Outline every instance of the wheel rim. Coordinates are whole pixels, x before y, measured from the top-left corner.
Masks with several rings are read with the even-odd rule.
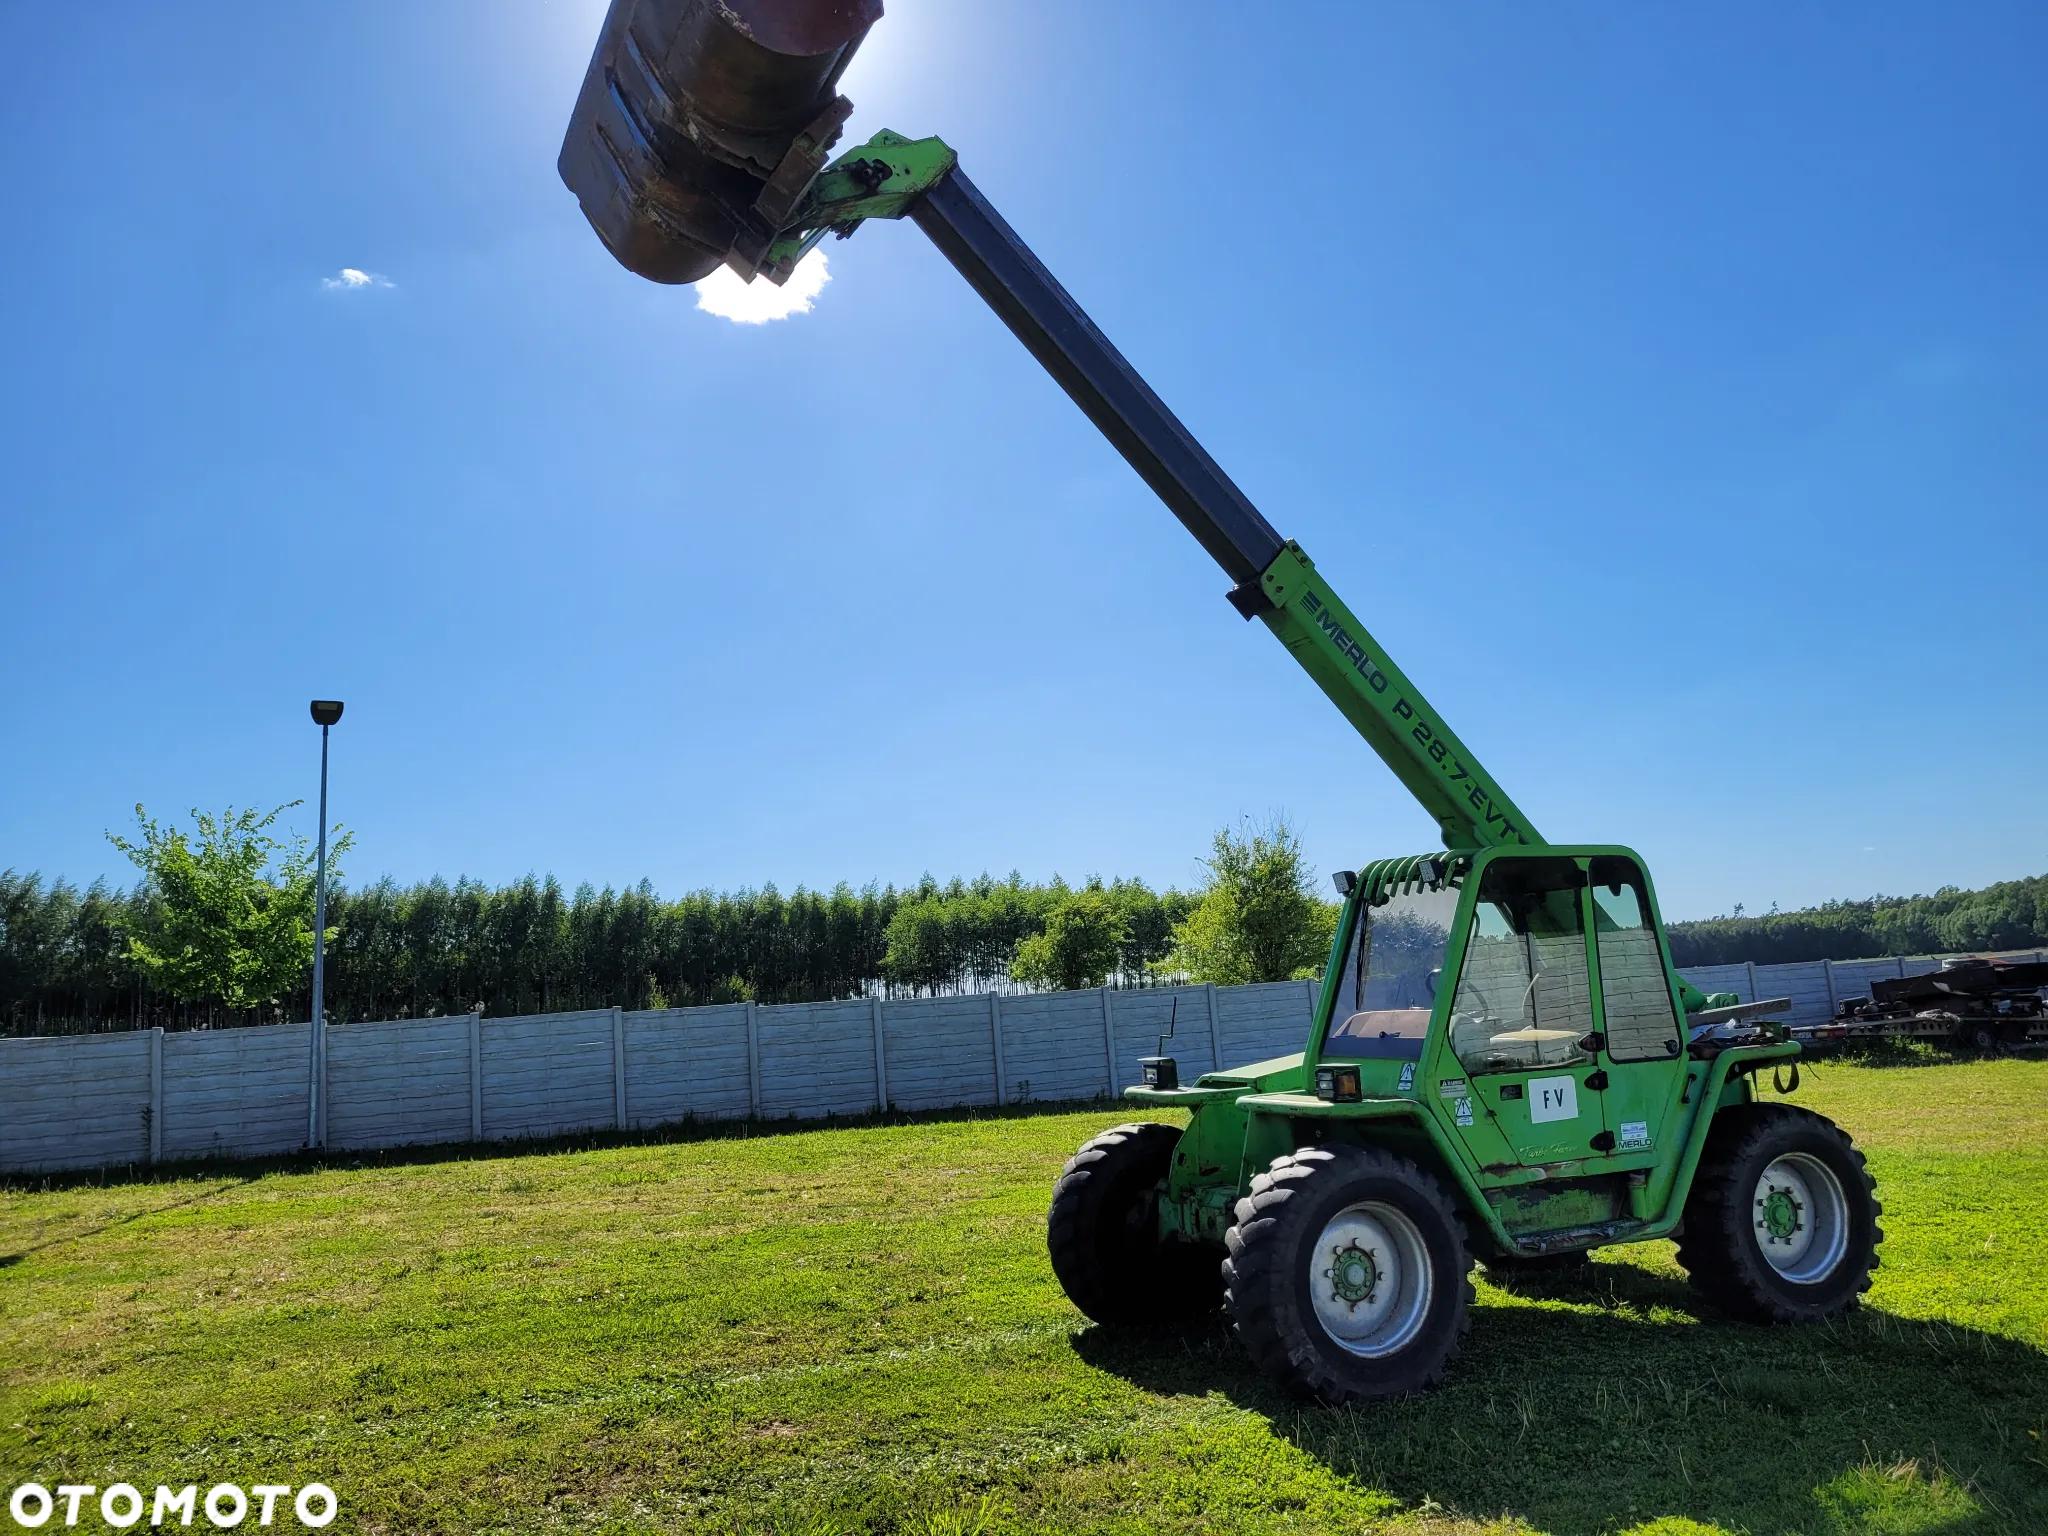
[[[1781,1276],[1792,1283],[1813,1284],[1825,1278],[1840,1264],[1847,1248],[1849,1217],[1846,1198],[1833,1171],[1812,1155],[1798,1153],[1781,1156],[1767,1166],[1757,1181],[1752,1204],[1753,1231],[1765,1261]]]
[[[1389,1355],[1409,1343],[1423,1327],[1435,1286],[1429,1251],[1416,1224],[1401,1211],[1384,1202],[1363,1202],[1344,1209],[1325,1226],[1311,1253],[1309,1284],[1316,1316],[1329,1338],[1346,1352],[1366,1359]]]

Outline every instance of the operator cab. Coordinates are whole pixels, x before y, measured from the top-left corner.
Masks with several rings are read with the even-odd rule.
[[[1334,1081],[1316,1068],[1355,1063],[1360,1091],[1411,1093],[1439,1105],[1480,1167],[1538,1167],[1591,1159],[1649,1159],[1684,1086],[1683,1016],[1648,878],[1638,857],[1627,849],[1535,847],[1374,866],[1353,892],[1343,917],[1324,1031],[1311,1041],[1310,1082]],[[1395,1075],[1372,1063],[1402,1063]]]

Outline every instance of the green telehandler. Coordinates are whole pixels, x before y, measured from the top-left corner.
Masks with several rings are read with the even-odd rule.
[[[1224,1309],[1254,1360],[1288,1388],[1337,1404],[1401,1394],[1441,1380],[1467,1330],[1473,1260],[1500,1274],[1569,1267],[1601,1245],[1673,1236],[1694,1283],[1723,1312],[1764,1323],[1826,1319],[1856,1305],[1876,1263],[1880,1207],[1862,1157],[1827,1119],[1756,1095],[1757,1071],[1782,1072],[1800,1048],[1763,1019],[1772,1006],[1697,992],[1674,971],[1649,872],[1627,847],[1549,843],[1293,542],[1280,537],[967,179],[944,142],[885,133],[827,163],[851,108],[837,81],[881,9],[880,0],[613,0],[565,139],[559,169],[595,230],[622,265],[658,282],[696,282],[719,267],[780,283],[824,236],[848,236],[866,220],[907,218],[919,226],[1224,569],[1236,611],[1270,630],[1440,826],[1443,849],[1373,862],[1337,877],[1342,912],[1303,1051],[1182,1082],[1173,1057],[1146,1057],[1128,1100],[1189,1122],[1122,1124],[1083,1145],[1057,1179],[1047,1226],[1052,1269],[1080,1311],[1104,1326],[1146,1324]]]

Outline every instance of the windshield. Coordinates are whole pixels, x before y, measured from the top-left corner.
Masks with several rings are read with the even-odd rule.
[[[1396,896],[1378,906],[1362,906],[1340,978],[1325,1054],[1340,1057],[1419,1059],[1459,893],[1453,889]]]

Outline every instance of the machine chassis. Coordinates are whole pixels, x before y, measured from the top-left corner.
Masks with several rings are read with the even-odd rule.
[[[1774,1039],[1712,1051],[1683,1047],[1665,1062],[1616,1062],[1608,1051],[1595,926],[1586,929],[1589,998],[1598,1042],[1590,1075],[1607,1084],[1583,1095],[1577,1116],[1591,1131],[1582,1154],[1536,1162],[1482,1161],[1457,1120],[1460,1099],[1489,1117],[1501,1114],[1500,1093],[1552,1068],[1473,1074],[1455,1055],[1448,1033],[1455,987],[1438,986],[1419,1056],[1409,1061],[1326,1054],[1344,953],[1362,913],[1396,889],[1429,885],[1461,891],[1442,974],[1459,975],[1485,870],[1500,859],[1569,858],[1583,868],[1595,857],[1628,859],[1649,878],[1634,851],[1614,845],[1544,845],[1387,861],[1368,867],[1345,902],[1304,1052],[1207,1074],[1184,1088],[1130,1087],[1124,1098],[1149,1107],[1191,1112],[1157,1208],[1161,1238],[1220,1245],[1255,1177],[1298,1148],[1335,1143],[1379,1147],[1435,1173],[1453,1197],[1481,1256],[1534,1257],[1674,1234],[1717,1111],[1754,1100],[1753,1072],[1799,1055],[1797,1042]],[[1621,1113],[1638,1113],[1657,1127],[1651,1146],[1633,1149],[1592,1144]],[[1361,1096],[1341,1103],[1314,1093],[1317,1068],[1335,1063],[1358,1069]],[[1650,915],[1676,1018],[1684,1019],[1684,987],[1672,967],[1653,889]],[[1467,1093],[1440,1092],[1445,1084],[1466,1086]]]

